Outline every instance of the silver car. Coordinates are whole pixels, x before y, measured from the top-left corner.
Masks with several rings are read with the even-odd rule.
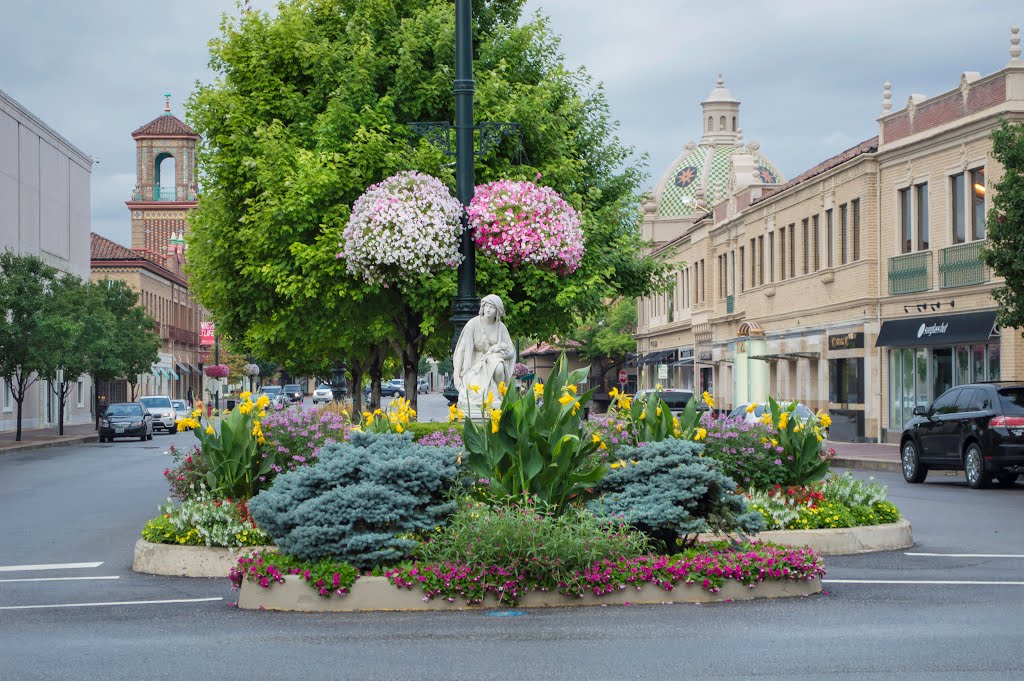
[[[312,401],[314,405],[321,403],[328,403],[334,400],[333,392],[330,385],[322,382],[314,391],[312,397]]]
[[[174,433],[176,429],[177,414],[168,396],[146,396],[139,398],[138,402],[144,405],[153,417],[153,433],[162,428],[169,433]]]

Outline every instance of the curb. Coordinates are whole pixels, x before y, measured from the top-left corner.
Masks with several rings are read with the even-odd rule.
[[[303,580],[287,574],[284,582],[265,588],[247,580],[242,583],[237,606],[242,609],[253,609],[316,612],[479,610],[513,607],[501,603],[490,593],[482,605],[469,605],[459,601],[425,600],[422,591],[395,587],[384,577],[360,577],[346,595],[323,598]],[[736,581],[726,581],[719,592],[712,593],[695,584],[676,584],[670,591],[651,585],[644,589],[626,588],[604,595],[584,594],[578,598],[569,598],[556,592],[529,591],[520,598],[516,608],[561,607],[716,602],[806,596],[822,591],[820,580],[816,578],[807,580],[770,579],[751,587]]]
[[[822,556],[841,555],[898,550],[913,547],[912,527],[909,520],[902,518],[895,523],[861,527],[797,530],[771,530],[761,532],[751,538],[752,541],[764,541],[791,546],[805,546]],[[708,542],[720,540],[721,536],[710,534],[700,534],[697,541]]]
[[[49,448],[68,445],[82,444],[94,442],[98,442],[98,435],[94,435],[69,437],[61,440],[51,440],[36,442],[17,442],[8,446],[0,447],[0,455],[16,452],[39,449]]]
[[[861,470],[901,473],[901,465],[899,461],[894,461],[875,459],[851,458],[845,458],[841,456],[837,456],[830,460],[830,467]]]
[[[134,572],[156,575],[186,577],[227,578],[231,569],[236,566],[238,557],[256,550],[267,548],[263,546],[242,547],[229,549],[221,547],[191,546],[152,543],[140,538],[135,544],[132,568]]]

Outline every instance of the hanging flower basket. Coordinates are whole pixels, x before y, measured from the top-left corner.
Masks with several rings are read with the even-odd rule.
[[[242,371],[243,375],[251,377],[260,376],[260,368],[258,364],[253,363],[249,363],[242,366]]]
[[[224,364],[217,364],[204,367],[204,372],[208,377],[217,379],[226,378],[229,374],[229,367]]]
[[[522,378],[530,373],[529,368],[526,364],[518,362],[514,364],[513,370],[513,374],[515,378]]]
[[[426,274],[457,267],[463,259],[459,250],[462,206],[445,185],[436,177],[412,171],[404,171],[368,188],[354,204],[348,224],[343,232],[342,251],[337,257],[346,259],[348,271],[369,281],[386,284],[401,281],[404,277]]]
[[[531,265],[549,268],[564,276],[578,270],[584,251],[584,236],[578,212],[553,189],[525,181],[501,180],[476,187],[474,197],[467,211],[476,244],[481,251],[513,267]]]

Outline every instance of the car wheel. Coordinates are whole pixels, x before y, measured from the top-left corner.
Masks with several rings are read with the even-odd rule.
[[[1002,472],[996,475],[996,481],[1000,486],[1009,487],[1015,484],[1019,477],[1019,473],[1007,472]]]
[[[982,489],[987,487],[991,477],[985,472],[983,455],[979,446],[975,443],[971,443],[968,447],[964,455],[964,471],[968,486],[973,489]]]
[[[924,481],[927,475],[927,467],[920,461],[920,457],[915,442],[911,439],[907,439],[903,444],[901,450],[901,468],[905,481],[909,483],[920,483]]]
[[[147,440],[147,436],[144,431],[140,436],[140,441],[145,441]]]

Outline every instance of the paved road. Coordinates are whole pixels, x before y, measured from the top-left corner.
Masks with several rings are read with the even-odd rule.
[[[876,474],[890,485],[890,497],[914,523],[914,550],[828,559],[827,595],[799,599],[697,605],[556,609],[524,612],[376,613],[325,615],[237,611],[226,581],[143,576],[130,572],[131,549],[139,530],[167,494],[160,474],[170,458],[162,455],[169,443],[190,444],[191,434],[159,435],[150,443],[121,442],[13,453],[0,457],[0,680],[13,679],[486,679],[758,678],[763,679],[1020,679],[1020,626],[1024,595],[1024,526],[1019,521],[1024,488],[971,491],[956,477],[910,487],[894,474]],[[42,564],[100,563],[91,567],[43,569]]]

